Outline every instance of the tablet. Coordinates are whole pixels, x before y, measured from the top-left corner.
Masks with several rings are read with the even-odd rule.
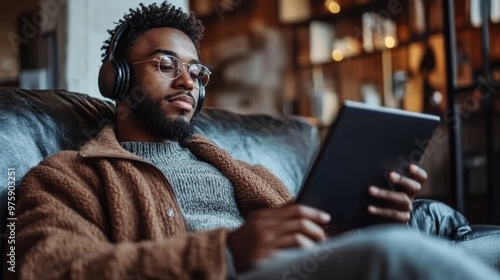
[[[383,188],[394,189],[399,187],[390,185],[388,178],[390,171],[396,171],[407,175],[409,163],[419,163],[427,144],[431,141],[434,130],[438,127],[440,120],[437,116],[411,112],[392,108],[372,106],[357,102],[345,101],[336,120],[331,126],[315,159],[311,164],[295,202],[311,206],[328,212],[331,216],[331,224],[343,227],[362,227],[385,222],[384,220],[368,213],[367,208],[369,204],[383,206],[383,202],[368,195],[368,187],[373,185]]]

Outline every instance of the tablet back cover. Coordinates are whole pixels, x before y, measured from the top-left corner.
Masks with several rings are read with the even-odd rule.
[[[361,227],[386,222],[369,214],[367,208],[370,203],[383,207],[384,203],[373,198],[368,195],[368,187],[372,185],[384,188],[395,189],[388,181],[389,172],[393,170],[406,175],[409,163],[418,163],[423,155],[427,145],[432,139],[433,131],[439,126],[439,117],[435,116],[410,112],[391,108],[369,106],[359,102],[346,101],[340,112],[336,121],[331,127],[319,152],[306,177],[302,188],[297,198],[297,202],[312,206],[327,211],[332,215],[331,224],[344,227]]]

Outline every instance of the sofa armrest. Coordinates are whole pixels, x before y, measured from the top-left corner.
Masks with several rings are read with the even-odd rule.
[[[482,224],[478,225],[474,225],[470,226],[471,230],[457,237],[454,241],[456,243],[470,240],[480,238],[487,236],[489,236],[496,235],[500,245],[500,226],[492,225],[487,225]]]

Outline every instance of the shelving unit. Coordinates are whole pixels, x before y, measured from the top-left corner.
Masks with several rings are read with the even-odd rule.
[[[382,104],[392,106],[394,102],[388,92],[392,92],[392,77],[387,77],[387,73],[391,76],[394,71],[404,71],[408,72],[410,63],[413,67],[409,75],[418,74],[417,67],[414,61],[409,61],[408,50],[413,51],[413,45],[425,44],[426,42],[442,35],[441,31],[435,28],[423,34],[413,36],[408,32],[409,27],[407,22],[408,6],[407,2],[396,8],[397,12],[390,16],[397,26],[397,38],[398,44],[392,48],[382,48],[371,51],[360,50],[358,54],[351,56],[340,61],[330,61],[315,63],[308,62],[308,52],[310,51],[304,42],[308,42],[307,30],[312,22],[318,21],[326,22],[338,27],[336,39],[346,36],[352,36],[362,46],[362,23],[361,18],[364,12],[371,12],[386,16],[392,8],[388,8],[390,1],[363,1],[365,4],[360,4],[355,1],[339,1],[343,7],[338,14],[327,13],[324,7],[325,1],[311,1],[311,15],[308,19],[283,25],[284,28],[290,30],[292,50],[294,60],[293,69],[297,76],[296,80],[299,91],[305,93],[295,99],[294,113],[315,117],[315,113],[307,100],[311,94],[310,81],[307,81],[307,76],[311,77],[313,70],[323,70],[323,76],[331,81],[325,81],[327,86],[334,87],[340,103],[344,100],[349,99],[361,100],[360,83],[374,83]],[[417,106],[406,109],[417,111],[423,110]],[[439,90],[445,91],[444,82]],[[438,73],[441,77],[445,73]],[[335,85],[328,85],[329,82]]]
[[[455,20],[454,14],[455,10],[454,1],[448,0],[443,0],[443,16],[446,23],[445,35],[446,49],[448,100],[448,108],[451,113],[450,134],[450,148],[452,152],[450,158],[451,171],[450,178],[455,207],[462,212],[466,212],[467,200],[472,201],[467,195],[464,185],[465,169],[462,141],[463,135],[463,117],[457,103],[459,94],[466,94],[474,91],[479,93],[481,112],[473,117],[480,118],[479,122],[485,121],[484,129],[485,155],[487,194],[487,223],[500,224],[500,181],[497,175],[500,167],[500,160],[495,143],[495,130],[494,119],[500,112],[495,109],[495,100],[498,100],[498,92],[500,83],[492,80],[490,61],[490,25],[489,20],[483,20],[481,28],[481,39],[480,44],[482,60],[480,75],[473,83],[463,86],[457,86],[457,54]],[[490,12],[490,1],[481,0],[481,15],[483,19],[488,19]]]

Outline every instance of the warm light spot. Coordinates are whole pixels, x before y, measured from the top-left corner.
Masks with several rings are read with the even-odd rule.
[[[441,104],[443,101],[443,95],[438,91],[434,91],[431,98],[432,99],[432,103],[436,105],[439,104]]]
[[[335,14],[340,12],[340,5],[337,3],[335,2],[333,2],[329,4],[329,10],[330,12]]]
[[[395,39],[391,36],[387,36],[385,39],[385,45],[387,48],[391,48],[395,47]]]
[[[336,61],[340,61],[342,60],[344,56],[341,50],[335,49],[334,51],[333,49],[332,55],[332,59]]]
[[[336,1],[332,0],[328,0],[326,1],[325,2],[325,6],[331,13],[335,14],[340,12],[340,6]]]

